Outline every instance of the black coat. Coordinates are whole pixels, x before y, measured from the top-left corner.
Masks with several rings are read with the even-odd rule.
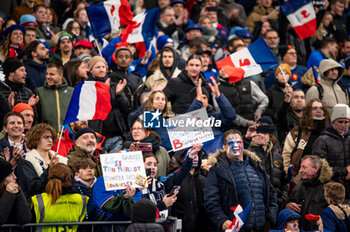
[[[282,88],[278,85],[278,81],[277,80],[269,90],[268,89],[267,95],[269,99],[269,103],[267,108],[265,112],[266,115],[270,116],[273,120],[275,123],[276,121],[276,113],[281,106],[284,100],[285,94]]]
[[[22,224],[29,223],[31,219],[31,216],[30,207],[25,198],[22,191],[19,191],[19,193],[15,194],[5,191],[4,192],[0,197],[0,225],[5,224]],[[0,231],[2,231],[1,229],[0,227]]]
[[[206,213],[205,214],[203,192],[206,178],[202,175],[201,175],[199,170],[192,175],[190,173],[182,183],[180,191],[177,196],[177,200],[172,207],[172,216],[182,219],[182,231],[187,232],[202,232],[209,231],[209,219]]]
[[[189,107],[196,96],[196,90],[197,86],[192,80],[188,74],[186,70],[185,70],[180,73],[178,77],[170,79],[164,91],[169,101],[171,101],[172,107],[173,112],[177,114],[181,114],[186,112]],[[208,82],[202,73],[198,77],[202,79],[202,88],[205,88],[210,94],[210,90],[208,86]]]
[[[329,164],[332,168],[333,172],[332,180],[342,183],[346,187],[347,191],[346,199],[350,198],[349,190],[350,181],[345,179],[348,173],[346,167],[350,165],[350,138],[347,132],[343,137],[339,135],[331,125],[329,126],[325,128],[317,139],[313,144],[312,149],[312,154],[317,155],[327,160]]]

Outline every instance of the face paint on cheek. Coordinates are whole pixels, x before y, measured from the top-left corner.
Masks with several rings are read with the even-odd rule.
[[[242,140],[240,138],[236,138],[232,137],[234,138],[230,138],[228,141],[229,148],[227,149],[231,150],[233,155],[235,156],[239,156],[241,154],[242,150]],[[228,152],[229,154],[229,151]]]
[[[192,166],[198,166],[198,160],[199,162],[198,155],[196,154],[194,154],[194,158],[192,162]]]

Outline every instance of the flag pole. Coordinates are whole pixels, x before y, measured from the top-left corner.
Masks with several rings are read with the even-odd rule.
[[[61,141],[64,128],[64,125],[62,125],[60,134],[58,142],[58,144],[57,148],[56,153],[58,153],[60,145],[60,143]]]
[[[280,65],[279,68],[286,83],[287,85],[288,83],[283,70]]]

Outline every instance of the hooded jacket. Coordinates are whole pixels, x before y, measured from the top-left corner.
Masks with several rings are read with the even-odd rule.
[[[350,228],[347,227],[347,223],[345,221],[347,219],[350,225],[350,206],[345,204],[335,205],[332,204],[327,207],[322,213],[321,218],[322,218],[324,231],[341,232],[346,232],[350,230]]]
[[[305,219],[305,215],[308,214],[321,215],[322,212],[328,205],[325,199],[323,187],[324,184],[330,181],[333,174],[332,169],[328,163],[325,159],[321,159],[322,163],[322,166],[319,172],[314,178],[310,179],[303,180],[296,185],[292,191],[288,200],[288,202],[293,202],[302,205],[300,214],[301,216],[301,223],[300,228],[306,231],[315,230],[319,229],[315,221],[309,221]],[[301,174],[298,174],[297,178],[300,178]]]
[[[226,154],[223,150],[218,150],[218,152],[209,158],[208,163],[214,164],[210,169],[207,178],[204,193],[204,206],[209,217],[216,227],[218,231],[222,231],[222,224],[227,220],[233,220],[234,216],[233,211],[230,209],[240,203],[237,188],[237,184],[240,180],[235,179],[231,170],[228,158]],[[263,182],[263,197],[266,219],[275,225],[276,221],[278,207],[277,202],[277,194],[272,186],[266,173],[263,168],[259,163],[259,157],[254,153],[244,149],[244,153],[249,163],[255,170]]]
[[[43,86],[46,79],[46,71],[47,65],[45,62],[42,64],[36,62],[31,59],[28,59],[23,62],[27,73],[26,84],[27,87],[34,91],[37,88]]]
[[[50,124],[56,131],[59,131],[62,124],[65,118],[66,114],[74,89],[71,87],[69,87],[67,82],[63,77],[62,82],[63,83],[58,86],[55,85],[49,86],[46,80],[44,86],[36,89],[35,91],[38,96],[39,94],[39,103],[37,104],[39,113],[39,121],[41,122]]]
[[[185,113],[189,107],[196,96],[196,92],[197,84],[194,83],[191,78],[188,74],[187,70],[185,70],[180,73],[178,77],[170,79],[164,91],[164,92],[168,98],[172,105],[172,109],[174,113],[179,114]],[[201,71],[198,77],[202,79],[202,88],[206,88],[209,93],[210,91],[208,87],[208,82]]]
[[[333,175],[332,180],[339,182],[346,186],[350,184],[350,182],[345,179],[348,173],[346,167],[350,165],[350,138],[348,132],[341,136],[339,134],[333,127],[334,126],[330,125],[323,130],[318,138],[314,143],[312,147],[312,154],[320,156],[321,158],[325,158],[333,170]]]
[[[344,92],[338,83],[339,80],[342,76],[344,69],[339,63],[331,59],[326,59],[321,61],[319,68],[320,85],[322,86],[323,90],[323,94],[322,101],[330,114],[334,105],[341,103],[349,105],[349,97],[346,92]],[[319,98],[319,92],[316,86],[312,86],[306,93],[306,104],[311,100],[315,98]],[[326,77],[325,74],[327,71],[332,69],[337,67],[338,71],[338,76],[336,80],[332,80]]]

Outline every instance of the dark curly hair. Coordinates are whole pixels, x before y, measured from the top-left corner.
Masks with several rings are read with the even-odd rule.
[[[56,131],[55,130],[51,125],[44,123],[40,123],[31,128],[27,133],[26,140],[26,144],[29,150],[30,149],[36,149],[38,145],[40,142],[41,136],[45,133],[43,132],[49,131],[51,132],[53,139],[53,144],[55,144],[57,139]]]

